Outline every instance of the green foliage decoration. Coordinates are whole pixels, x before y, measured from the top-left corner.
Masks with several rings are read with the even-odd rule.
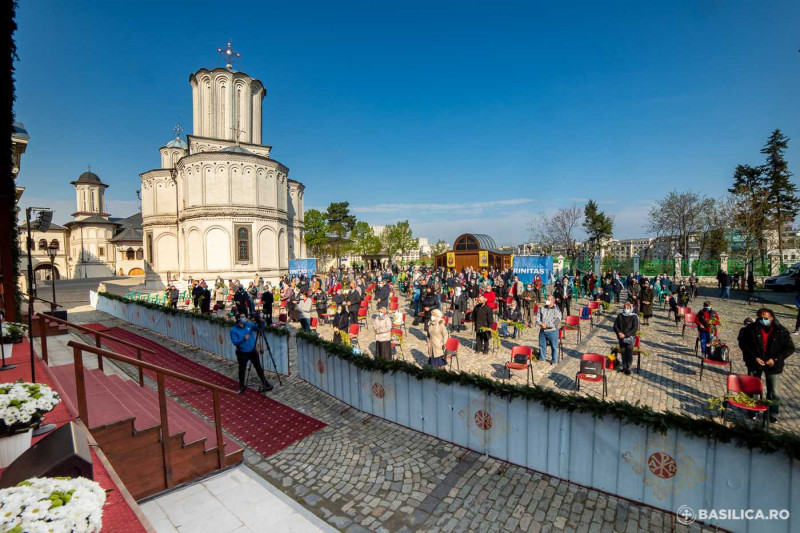
[[[628,424],[643,426],[662,434],[670,430],[680,430],[701,439],[712,439],[722,442],[733,442],[738,446],[770,453],[781,451],[791,458],[800,460],[800,436],[784,431],[765,430],[738,423],[726,426],[710,418],[698,418],[674,412],[657,412],[649,406],[622,401],[604,401],[594,397],[565,394],[544,387],[511,384],[480,375],[462,371],[456,372],[428,366],[420,367],[402,360],[383,360],[353,355],[351,348],[332,343],[312,334],[298,331],[295,337],[300,341],[324,348],[329,355],[335,356],[362,370],[386,373],[405,373],[418,380],[433,379],[442,384],[454,384],[475,388],[508,400],[516,399],[534,401],[546,408],[584,413],[600,419],[611,417]]]

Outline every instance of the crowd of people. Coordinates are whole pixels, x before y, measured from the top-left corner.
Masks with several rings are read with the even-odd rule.
[[[265,391],[271,389],[252,346],[260,325],[273,325],[273,309],[280,309],[279,323],[297,321],[303,330],[309,331],[312,317],[331,326],[333,343],[349,343],[351,324],[359,324],[359,313],[365,302],[374,301],[375,314],[372,319],[376,358],[392,359],[392,333],[406,326],[406,314],[393,297],[396,290],[406,296],[412,325],[420,326],[427,340],[428,364],[444,365],[447,341],[452,334],[472,329],[475,353],[489,354],[493,334],[503,337],[516,337],[521,327],[537,328],[539,360],[548,362],[558,364],[560,333],[565,319],[578,309],[575,304],[580,298],[606,305],[622,302],[622,309],[613,322],[613,332],[617,336],[620,370],[628,376],[631,372],[634,350],[640,330],[650,324],[656,304],[664,302],[677,323],[684,318],[678,314],[700,293],[697,275],[675,281],[665,274],[650,277],[632,272],[625,276],[609,271],[598,278],[594,273],[573,272],[545,281],[538,275],[526,285],[512,270],[408,268],[366,271],[335,269],[323,275],[283,277],[275,287],[258,275],[247,286],[218,278],[210,289],[204,280],[193,281],[190,294],[193,306],[203,313],[224,312],[238,319],[230,333],[239,357],[241,391],[244,386],[244,367],[252,362]],[[749,374],[766,380],[770,419],[774,421],[778,415],[780,380],[785,360],[794,350],[791,334],[777,321],[772,310],[763,308],[740,331],[738,341]],[[717,343],[720,318],[708,299],[696,313],[699,350],[704,357],[712,357]],[[722,301],[729,297],[734,278],[722,270],[717,277]],[[798,286],[798,316],[794,334],[800,330],[800,290]],[[170,304],[179,297],[171,286],[168,290]]]

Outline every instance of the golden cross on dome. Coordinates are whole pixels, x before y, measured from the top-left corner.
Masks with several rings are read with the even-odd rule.
[[[235,51],[232,47],[232,42],[228,41],[225,48],[218,48],[217,51],[221,56],[225,60],[227,69],[232,70],[234,62],[241,58],[241,54]]]

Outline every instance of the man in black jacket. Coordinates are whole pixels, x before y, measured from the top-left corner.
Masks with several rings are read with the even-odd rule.
[[[425,331],[427,331],[429,321],[430,321],[432,310],[440,308],[438,297],[437,299],[434,287],[429,285],[425,291],[420,297],[420,305],[421,309],[420,314],[424,324]]]
[[[633,359],[633,351],[635,340],[635,336],[639,328],[639,320],[637,315],[632,312],[632,304],[629,302],[625,302],[622,313],[617,316],[613,326],[614,331],[618,338],[619,346],[619,352],[621,356],[621,360],[623,372],[627,375],[631,374],[631,367]]]
[[[362,298],[355,281],[350,281],[350,289],[346,298],[350,324],[358,324],[358,312]]]
[[[741,329],[738,336],[738,340],[749,375],[761,378],[762,373],[766,375],[767,399],[773,402],[769,407],[769,418],[771,422],[776,422],[779,411],[780,398],[779,394],[780,376],[783,371],[785,359],[793,354],[794,346],[789,331],[776,321],[772,309],[762,308],[757,311],[757,320]]]
[[[486,299],[483,295],[479,295],[477,299],[478,303],[473,310],[473,320],[476,336],[475,353],[480,353],[487,354],[489,350],[489,342],[490,332],[486,331],[481,331],[482,328],[491,328],[494,322],[492,309],[486,303]]]
[[[388,285],[382,277],[378,282],[378,285],[375,291],[375,299],[377,304],[377,308],[383,307],[387,308],[389,307],[390,289]]]
[[[261,295],[262,313],[264,320],[267,325],[272,325],[272,321],[274,300],[274,296],[271,289],[271,287],[268,283]]]
[[[556,283],[553,295],[554,295],[556,304],[564,317],[570,315],[570,306],[573,295],[573,290],[569,280],[568,276],[564,276],[563,280]]]

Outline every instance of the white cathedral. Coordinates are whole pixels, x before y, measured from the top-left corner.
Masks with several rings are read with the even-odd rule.
[[[267,91],[262,82],[234,69],[229,63],[225,68],[201,69],[190,76],[193,102],[193,133],[184,140],[177,129],[177,136],[160,149],[162,167],[141,173],[142,226],[145,249],[145,272],[147,286],[162,286],[167,283],[203,278],[210,282],[217,278],[247,280],[258,274],[270,281],[288,273],[288,260],[305,257],[304,228],[304,184],[288,178],[289,168],[270,157],[271,146],[262,144],[262,103]]]

